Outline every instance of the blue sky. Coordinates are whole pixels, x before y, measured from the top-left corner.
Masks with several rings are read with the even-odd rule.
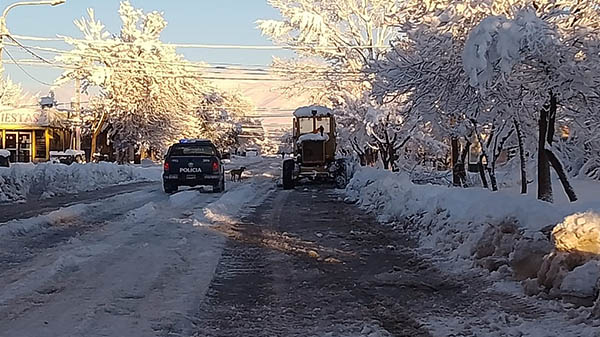
[[[163,12],[168,24],[162,36],[162,41],[174,43],[230,44],[253,45],[268,45],[272,44],[255,27],[255,20],[265,18],[278,18],[278,12],[267,4],[266,0],[131,0],[132,5],[137,8],[143,8],[145,12],[156,11]],[[67,0],[66,4],[54,7],[48,6],[36,6],[18,7],[12,10],[7,17],[7,26],[11,34],[47,37],[62,35],[78,37],[82,35],[73,24],[73,20],[87,15],[87,8],[94,8],[97,16],[111,32],[119,32],[120,20],[118,14],[119,0]],[[269,64],[273,55],[282,56],[289,56],[288,52],[278,51],[242,50],[188,50],[179,50],[191,61],[202,61],[214,63]],[[30,79],[19,69],[12,65],[5,65],[8,74],[16,82],[20,82],[27,90],[45,92],[48,88]],[[61,71],[43,69],[39,67],[26,67],[27,71],[40,80],[51,83]],[[16,51],[14,47],[8,49],[15,58],[32,58],[26,54]],[[0,11],[9,4],[17,0],[0,0]],[[49,45],[39,42],[26,41],[28,45]],[[67,49],[67,45],[53,43],[53,47]],[[4,54],[5,61],[9,58]],[[50,54],[43,55],[52,58]]]

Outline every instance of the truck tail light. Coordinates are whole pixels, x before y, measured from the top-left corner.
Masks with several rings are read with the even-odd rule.
[[[215,172],[219,171],[219,163],[215,161],[215,162],[212,163],[212,168],[213,172]]]
[[[170,164],[167,162],[165,162],[164,165],[164,171],[168,172],[170,169]]]

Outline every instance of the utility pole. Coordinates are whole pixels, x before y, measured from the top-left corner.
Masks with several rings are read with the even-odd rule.
[[[4,47],[3,42],[5,35],[9,35],[8,31],[6,27],[6,17],[9,11],[14,8],[20,6],[46,5],[56,6],[62,4],[66,3],[66,0],[52,0],[50,1],[27,1],[14,3],[6,7],[1,16],[0,17],[0,73],[4,69],[2,61],[3,47]]]
[[[72,130],[71,139],[71,148],[74,150],[81,150],[81,81],[78,76],[75,81],[75,102],[72,106],[72,110],[74,110],[71,116],[71,132]]]
[[[1,74],[4,70],[2,56],[3,58],[3,50],[4,44],[3,39],[4,41],[4,35],[7,34],[6,31],[6,23],[5,16],[3,15],[1,16],[0,17],[0,72]]]

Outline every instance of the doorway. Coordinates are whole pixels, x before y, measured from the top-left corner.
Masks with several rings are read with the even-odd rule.
[[[17,162],[31,162],[32,146],[32,132],[19,132],[18,135],[19,144],[18,145],[18,155]]]
[[[17,142],[18,133],[16,132],[6,132],[5,135],[5,149],[9,151],[10,153],[9,161],[12,163],[16,162],[17,156],[17,149],[18,151]]]
[[[18,162],[31,162],[32,138],[32,132],[5,132],[5,150],[8,150],[10,152],[10,156],[9,160],[13,163]]]

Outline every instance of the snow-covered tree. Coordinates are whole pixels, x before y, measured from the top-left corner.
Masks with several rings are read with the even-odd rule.
[[[297,59],[291,60],[275,60],[273,66],[274,72],[289,79],[284,88],[289,95],[296,92],[309,93],[314,103],[330,105],[336,108],[336,114],[340,120],[345,119],[340,126],[348,125],[353,130],[340,130],[339,134],[347,139],[340,139],[340,144],[353,149],[363,158],[369,147],[367,139],[376,143],[376,139],[362,136],[368,133],[366,129],[358,129],[359,125],[366,127],[366,123],[353,123],[366,118],[367,109],[362,108],[364,97],[370,90],[370,84],[364,71],[365,66],[374,60],[379,59],[388,47],[389,40],[394,36],[396,28],[393,16],[399,9],[399,2],[386,0],[353,0],[331,1],[305,0],[270,0],[269,4],[280,11],[283,20],[258,20],[258,25],[262,32],[275,42],[296,47]],[[391,113],[391,119],[398,118]],[[385,159],[385,165],[389,165],[389,161]],[[385,132],[394,133],[393,129]],[[391,127],[391,123],[384,124]],[[363,102],[358,104],[350,102]]]
[[[491,180],[495,180],[494,167],[499,155],[507,144],[516,144],[520,150],[523,190],[526,191],[526,153],[534,150],[535,129],[542,106],[546,104],[550,110],[554,109],[548,90],[561,97],[556,106],[560,110],[588,111],[596,95],[588,90],[597,86],[589,82],[591,72],[597,52],[583,50],[596,44],[594,35],[598,26],[598,1],[525,1],[511,0],[487,2],[483,1],[456,1],[437,0],[425,1],[409,0],[403,2],[397,14],[401,34],[393,42],[393,48],[383,60],[379,60],[370,65],[370,71],[374,73],[373,92],[380,102],[391,101],[410,94],[415,112],[431,125],[435,138],[451,137],[454,150],[460,138],[466,143],[462,155],[452,150],[453,162],[460,162],[473,140],[480,144]],[[530,62],[529,49],[536,51],[546,49],[547,64]],[[580,116],[578,125],[589,125],[589,112]],[[556,41],[568,46],[566,51],[553,50]],[[556,119],[556,123],[573,123],[574,118]],[[536,26],[533,17],[539,17],[547,26]],[[576,72],[571,61],[578,58],[581,64]],[[573,73],[560,79],[560,72]],[[489,35],[484,27],[493,27]],[[568,93],[569,98],[565,100],[562,91]],[[510,44],[517,39],[522,45]],[[572,132],[577,127],[570,125]]]
[[[538,199],[553,201],[550,167],[555,169],[570,200],[574,202],[577,198],[568,180],[567,174],[558,156],[556,129],[561,121],[560,113],[566,110],[581,112],[570,116],[574,120],[584,123],[590,121],[590,106],[598,101],[600,94],[597,88],[600,80],[598,73],[599,37],[596,32],[598,27],[598,4],[593,1],[553,1],[534,4],[518,9],[510,15],[490,16],[483,20],[472,32],[465,48],[464,59],[465,70],[469,75],[471,85],[477,88],[480,96],[487,97],[487,91],[514,90],[524,91],[528,99],[527,106],[522,104],[519,114],[538,117]],[[507,100],[498,100],[496,104],[505,104]]]
[[[393,24],[389,19],[398,9],[397,1],[381,0],[352,0],[330,1],[306,0],[268,0],[269,4],[280,11],[284,20],[262,20],[256,21],[263,34],[269,36],[274,42],[302,48],[297,51],[301,57],[319,57],[330,65],[332,70],[338,69],[360,71],[369,60],[378,58],[386,46],[389,39],[393,36],[395,28]]]
[[[197,76],[194,66],[177,54],[174,48],[160,41],[160,35],[166,24],[160,13],[154,12],[145,14],[140,10],[133,8],[128,1],[123,1],[119,9],[122,25],[119,34],[112,34],[105,30],[104,25],[96,19],[93,10],[89,10],[89,17],[74,22],[84,35],[84,39],[65,38],[65,41],[73,46],[73,50],[68,54],[58,57],[60,61],[70,66],[56,83],[80,78],[84,89],[92,86],[100,88],[108,115],[105,122],[111,124],[113,140],[117,148],[134,147],[153,150],[162,154],[164,148],[179,138],[191,136],[197,133],[198,122],[194,113],[196,107],[208,92],[208,84]]]
[[[2,69],[0,69],[0,106],[5,106],[16,107],[27,102],[31,101],[31,98],[25,93],[20,85],[16,84],[8,77],[5,78]]]
[[[369,64],[368,71],[374,75],[372,94],[381,104],[403,101],[409,103],[412,114],[420,117],[421,127],[412,129],[417,135],[428,134],[436,138],[439,144],[445,139],[450,139],[452,144],[452,161],[454,165],[455,181],[459,177],[458,172],[464,172],[464,160],[468,146],[463,151],[463,155],[459,155],[459,139],[469,140],[473,130],[469,122],[476,113],[484,109],[482,102],[477,99],[474,89],[469,87],[467,78],[462,69],[461,54],[467,32],[480,16],[483,11],[480,4],[471,5],[467,2],[410,0],[402,2],[395,16],[400,32],[392,42],[393,47],[381,60],[375,60]],[[438,153],[433,157],[442,158],[446,153]],[[439,150],[446,151],[445,146],[437,146]]]
[[[238,93],[230,93],[214,88],[204,96],[196,109],[196,116],[200,124],[198,137],[210,139],[221,149],[227,149],[234,148],[239,146],[239,136],[242,131],[242,123],[244,122],[246,114],[254,109],[253,105],[244,97]]]

